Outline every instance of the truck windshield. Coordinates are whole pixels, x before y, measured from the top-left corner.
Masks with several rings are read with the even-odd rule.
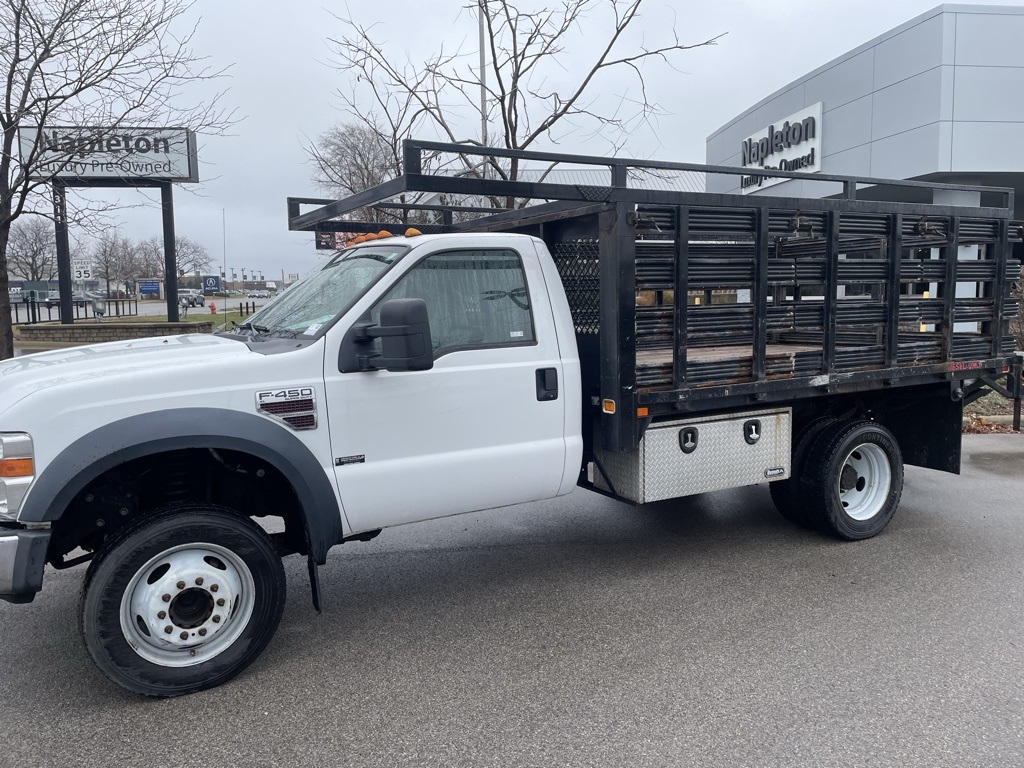
[[[315,336],[321,328],[350,307],[352,303],[408,250],[408,245],[388,245],[382,244],[362,247],[344,252],[335,257],[320,270],[309,275],[249,318],[246,325],[259,331],[261,335]]]

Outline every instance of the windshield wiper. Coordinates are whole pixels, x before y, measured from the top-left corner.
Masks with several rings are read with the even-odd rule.
[[[260,325],[256,325],[251,322],[247,321],[243,323],[239,323],[232,321],[233,324],[232,331],[249,331],[249,338],[252,340],[258,340],[260,334],[264,334],[269,333],[269,328]]]
[[[301,335],[299,331],[283,328],[275,328],[266,332],[270,336],[281,336],[285,338],[296,338]]]

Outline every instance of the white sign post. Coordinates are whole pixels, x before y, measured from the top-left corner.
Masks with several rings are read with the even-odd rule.
[[[127,182],[136,179],[193,182],[199,181],[194,132],[185,129],[134,127],[116,128],[40,127],[21,127],[19,131],[22,158],[26,159],[38,152],[38,159],[33,166],[33,178],[88,180],[113,179]]]
[[[63,313],[61,323],[73,323],[70,298],[72,281],[91,279],[92,265],[78,263],[72,271],[68,239],[65,188],[70,187],[158,187],[161,191],[165,269],[166,273],[168,320],[175,322],[178,316],[172,183],[199,181],[195,134],[190,129],[140,126],[22,126],[18,129],[21,160],[28,167],[31,179],[50,182],[53,196],[58,272]]]

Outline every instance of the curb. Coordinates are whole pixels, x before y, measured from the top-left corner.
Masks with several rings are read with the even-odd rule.
[[[1013,415],[1001,414],[999,415],[981,416],[984,421],[990,424],[1003,425],[1012,425],[1013,421]],[[963,417],[963,426],[970,426],[970,419],[967,417]]]

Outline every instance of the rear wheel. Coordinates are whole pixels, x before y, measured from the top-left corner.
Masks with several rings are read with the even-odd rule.
[[[880,533],[890,521],[899,503],[903,484],[903,464],[900,449],[892,433],[882,425],[868,421],[858,421],[826,430],[816,439],[810,449],[808,466],[807,517],[823,531],[848,540],[866,539]]]
[[[225,509],[201,505],[185,505],[169,508],[118,533],[93,560],[84,581],[80,628],[88,651],[101,671],[121,687],[149,696],[170,697],[213,687],[232,678],[252,662],[268,644],[280,620],[285,600],[285,581],[282,563],[266,533],[251,521]]]
[[[815,524],[808,518],[804,496],[805,492],[807,460],[811,444],[824,432],[841,423],[840,419],[830,416],[824,416],[813,420],[804,426],[794,437],[790,478],[770,483],[769,490],[776,508],[782,516],[792,523],[805,528],[816,528]]]

